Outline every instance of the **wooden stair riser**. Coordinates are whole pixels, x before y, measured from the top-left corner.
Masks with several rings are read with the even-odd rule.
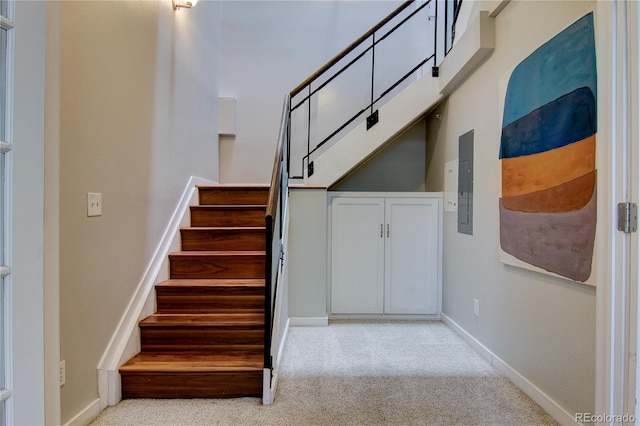
[[[157,294],[156,300],[157,308],[157,313],[163,314],[182,313],[223,313],[228,312],[243,313],[260,313],[264,312],[264,294],[252,294],[253,292],[246,291],[247,294],[230,295],[224,294],[212,294],[202,291],[187,293],[176,291],[156,290]]]
[[[237,226],[252,227],[265,226],[265,222],[266,206],[191,206],[191,226],[196,227],[226,227]]]
[[[187,255],[170,255],[170,278],[175,279],[196,279],[219,278],[263,278],[265,273],[265,259],[264,255],[245,255],[247,256],[225,255],[195,256],[191,257]]]
[[[182,251],[228,251],[232,250],[247,251],[265,251],[265,228],[185,228],[181,229]]]
[[[267,187],[263,188],[241,187],[232,188],[226,187],[199,187],[199,205],[257,205],[261,204],[266,205],[267,203],[269,189]]]
[[[224,398],[247,397],[260,397],[262,392],[262,371],[241,372],[171,373],[156,372],[134,373],[121,373],[123,399],[132,398]]]
[[[141,327],[141,346],[143,352],[204,352],[227,353],[231,352],[244,353],[262,353],[264,336],[262,328],[244,329],[237,328],[233,329],[221,329],[217,327],[194,326],[190,327]]]

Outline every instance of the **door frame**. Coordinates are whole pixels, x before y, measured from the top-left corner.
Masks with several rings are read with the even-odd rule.
[[[637,288],[638,270],[638,233],[624,233],[617,230],[617,203],[628,201],[638,203],[638,86],[638,6],[636,2],[623,0],[614,0],[610,2],[597,2],[599,35],[599,80],[602,120],[602,150],[598,152],[605,173],[598,186],[603,201],[598,218],[605,223],[598,239],[605,247],[601,250],[604,266],[599,274],[599,285],[596,298],[597,309],[596,350],[596,393],[595,410],[598,423],[603,424],[631,423],[636,412],[636,384],[638,321],[638,292]]]

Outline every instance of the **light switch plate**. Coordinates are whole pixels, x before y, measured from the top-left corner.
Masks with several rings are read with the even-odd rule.
[[[102,216],[102,193],[87,193],[87,217]]]

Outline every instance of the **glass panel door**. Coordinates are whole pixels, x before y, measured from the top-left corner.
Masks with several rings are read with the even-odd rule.
[[[8,214],[10,206],[11,182],[10,178],[12,138],[11,133],[12,101],[12,67],[13,63],[12,34],[14,25],[12,20],[13,8],[13,0],[0,0],[0,426],[11,423],[11,373],[9,352],[11,345],[11,332],[7,327],[8,322],[7,317],[10,310],[10,291],[11,287],[10,264],[10,239],[7,232],[10,227],[10,218]]]

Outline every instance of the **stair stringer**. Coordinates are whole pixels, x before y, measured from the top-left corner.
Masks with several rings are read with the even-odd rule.
[[[443,96],[440,92],[440,81],[429,74],[421,77],[410,85],[379,109],[379,122],[367,131],[366,123],[362,123],[329,148],[321,155],[314,160],[314,175],[305,178],[305,186],[329,187],[357,167],[419,119],[442,100]]]

